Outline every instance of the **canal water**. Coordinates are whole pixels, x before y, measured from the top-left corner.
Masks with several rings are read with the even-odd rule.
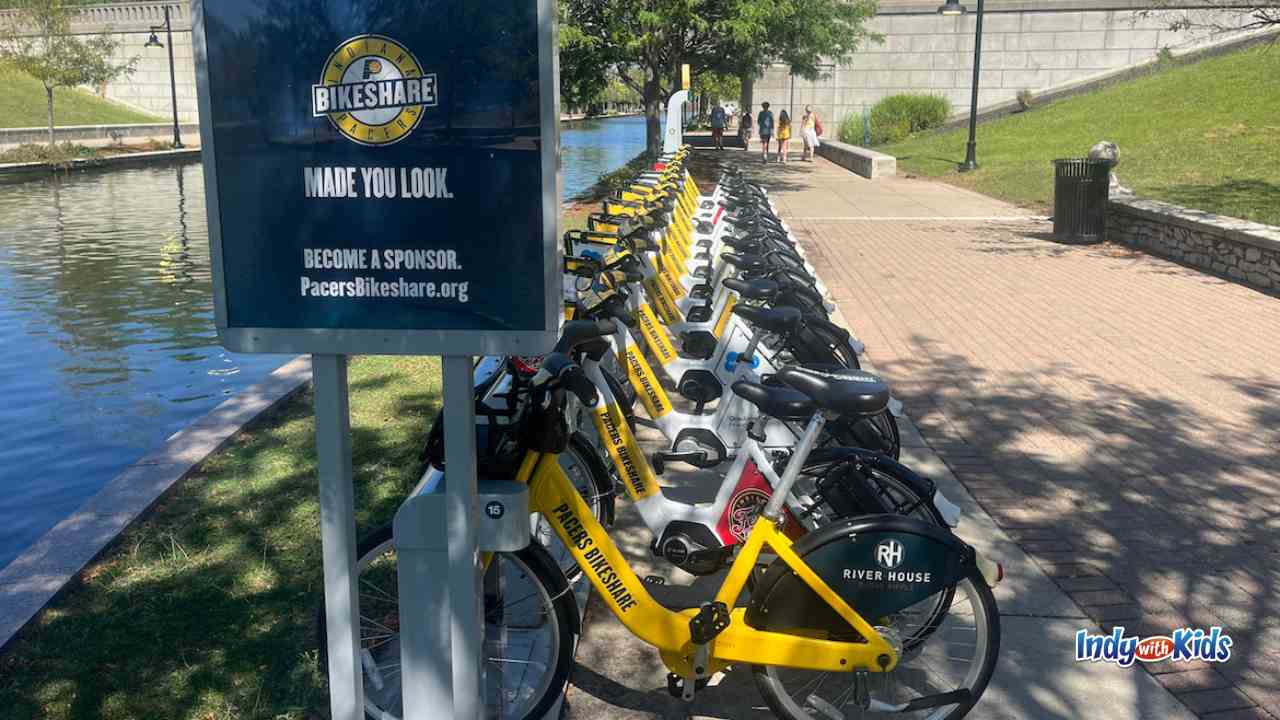
[[[586,120],[563,124],[561,135],[562,177],[564,188],[564,198],[571,199],[596,184],[600,175],[624,165],[645,149],[645,118],[640,116],[597,120]]]
[[[202,165],[188,164],[72,174],[55,179],[0,186],[0,420],[0,568],[105,485],[115,475],[231,395],[263,379],[287,357],[230,354],[217,345],[213,319]],[[594,184],[599,175],[627,162],[644,148],[644,124],[639,117],[567,124],[562,134],[565,197],[571,197]]]

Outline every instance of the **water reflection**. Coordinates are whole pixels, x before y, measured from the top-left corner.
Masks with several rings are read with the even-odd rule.
[[[580,121],[562,125],[561,139],[563,192],[565,197],[570,199],[594,185],[601,175],[620,167],[645,149],[645,121],[643,117],[626,117],[603,120]]]
[[[212,298],[201,165],[190,164],[87,174],[0,187],[0,345],[7,351],[0,359],[0,393],[11,401],[0,405],[0,488],[0,567],[103,485],[114,475],[231,394],[263,378],[283,357],[231,355],[217,345],[212,318]]]
[[[0,185],[0,348],[0,482],[0,568],[116,475],[225,397],[257,382],[285,359],[279,356],[232,355],[218,346],[214,329],[202,168],[198,163],[169,166],[76,174],[45,181]],[[568,124],[562,132],[564,196],[570,197],[592,186],[600,176],[634,157],[645,146],[642,117]]]

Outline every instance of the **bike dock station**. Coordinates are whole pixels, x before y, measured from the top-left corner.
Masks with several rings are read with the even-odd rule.
[[[194,1],[194,34],[218,335],[225,347],[240,352],[313,354],[331,718],[357,720],[366,713],[362,665],[369,656],[357,633],[361,621],[347,382],[347,357],[360,354],[442,355],[449,482],[422,487],[406,501],[394,520],[404,609],[399,640],[405,720],[440,718],[444,707],[454,719],[478,719],[483,713],[481,552],[516,550],[530,542],[527,487],[477,479],[472,373],[474,355],[542,353],[554,343],[561,318],[560,246],[555,236],[559,207],[555,5],[549,0],[476,4],[453,0],[424,13],[410,5],[379,6],[360,0],[330,1],[324,13],[273,17],[255,4]],[[492,259],[503,258],[520,272],[493,272]]]
[[[333,0],[321,16],[292,15],[285,23],[245,4],[196,2],[194,24],[218,334],[231,351],[313,354],[325,608],[322,628],[332,718],[537,720],[558,715],[582,626],[571,580],[595,588],[603,606],[663,659],[667,693],[689,704],[721,673],[751,667],[764,700],[782,719],[812,718],[811,710],[902,712],[953,706],[958,719],[981,697],[998,653],[998,618],[991,592],[1002,572],[956,535],[933,484],[894,463],[900,446],[887,385],[858,368],[856,340],[828,321],[827,292],[763,190],[733,173],[704,195],[689,171],[680,118],[690,79],[668,101],[667,154],[590,216],[591,238],[613,247],[592,257],[577,254],[572,232],[560,244],[555,7],[548,0],[477,5],[453,0],[432,13],[353,0]],[[443,355],[443,412],[427,444],[428,470],[373,549],[358,545],[346,361],[358,354]],[[658,603],[609,534],[613,497],[624,492],[637,505],[652,536],[650,552],[697,575],[727,571],[715,596],[683,611]],[[628,382],[654,422],[673,408],[645,355],[697,409],[669,431],[667,449],[645,456],[612,388]],[[698,504],[667,497],[657,478],[668,461],[722,469],[715,503]],[[965,668],[901,688],[895,670],[928,644]],[[569,264],[580,281],[572,321],[561,324]],[[481,381],[476,355],[503,356],[501,370]],[[804,675],[839,676],[820,698]],[[956,632],[965,633],[962,657],[949,656]],[[614,359],[623,379],[605,377],[604,359]],[[899,474],[887,483],[873,477],[869,465]],[[950,612],[955,596],[968,603],[969,615]],[[491,414],[493,398],[502,398],[508,414]],[[492,272],[493,258],[507,262],[508,272]],[[378,575],[392,580],[374,595]]]

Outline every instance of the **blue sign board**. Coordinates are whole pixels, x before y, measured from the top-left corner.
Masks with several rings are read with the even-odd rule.
[[[558,111],[552,0],[437,1],[371,0],[195,0],[195,45],[219,335],[226,347],[236,351],[359,354],[484,354],[545,351],[554,341],[560,310],[557,165]]]

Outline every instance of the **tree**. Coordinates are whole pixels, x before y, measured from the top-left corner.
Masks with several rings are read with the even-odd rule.
[[[875,11],[874,0],[586,0],[561,0],[562,44],[561,69],[572,85],[590,84],[593,73],[600,76],[606,68],[636,68],[639,78],[622,71],[618,75],[642,97],[647,123],[647,152],[654,156],[660,151],[662,110],[665,99],[677,89],[681,63],[691,64],[697,74],[706,72],[753,78],[762,67],[775,60],[791,63],[799,76],[817,78],[821,61],[845,61],[869,35],[863,24]]]
[[[1172,0],[1152,0],[1152,5],[1136,14],[1145,17],[1157,17],[1166,22],[1171,31],[1205,30],[1216,33],[1258,30],[1280,26],[1280,0],[1203,0],[1193,8],[1189,8],[1183,3]]]
[[[137,62],[136,58],[124,63],[114,63],[111,58],[121,44],[105,33],[82,40],[70,33],[71,20],[77,12],[69,0],[18,0],[14,5],[16,12],[7,27],[0,29],[0,60],[40,80],[46,90],[49,144],[55,144],[54,127],[54,92],[56,88],[86,85],[101,85],[133,72]]]

